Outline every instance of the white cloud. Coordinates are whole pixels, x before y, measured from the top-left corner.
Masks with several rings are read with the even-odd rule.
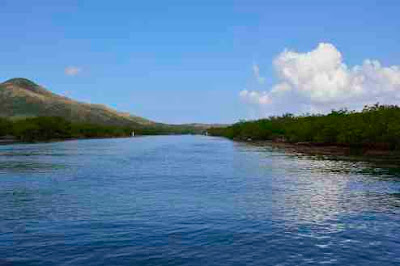
[[[258,64],[253,64],[253,73],[256,79],[259,84],[264,84],[265,82],[265,78],[260,75],[260,68]]]
[[[276,57],[273,63],[277,73],[278,83],[267,91],[253,91],[243,90],[239,95],[245,102],[258,105],[266,112],[272,113],[293,112],[297,113],[304,112],[324,112],[343,107],[354,109],[359,109],[366,105],[378,102],[382,104],[400,104],[400,66],[384,67],[376,60],[365,60],[362,65],[349,68],[343,61],[342,54],[330,43],[320,43],[316,49],[306,53],[299,53],[294,51],[286,50]]]
[[[66,67],[64,71],[65,75],[70,76],[75,76],[79,74],[82,70],[80,67],[73,66],[70,66]]]
[[[267,104],[271,103],[271,101],[268,93],[266,92],[260,92],[254,91],[242,90],[239,95],[249,103],[252,104]]]

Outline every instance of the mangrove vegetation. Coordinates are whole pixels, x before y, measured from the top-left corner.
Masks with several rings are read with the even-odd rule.
[[[60,117],[34,117],[24,119],[12,120],[4,118],[0,118],[0,138],[8,137],[7,138],[13,137],[16,141],[29,142],[68,139],[91,138],[129,137],[134,130],[135,135],[152,135],[187,134],[192,134],[199,133],[200,129],[185,125],[168,125],[160,124],[129,126],[116,126],[96,124],[72,122]]]
[[[306,142],[316,144],[342,145],[353,146],[365,146],[376,149],[400,150],[400,107],[376,104],[372,106],[365,106],[363,110],[359,112],[344,110],[337,110],[325,115],[320,114],[316,115],[309,115],[295,116],[291,114],[287,114],[280,116],[273,116],[266,119],[262,119],[254,121],[242,121],[227,127],[213,128],[208,129],[209,134],[215,136],[221,136],[238,140],[252,140],[257,141],[264,140],[268,140],[292,143]]]

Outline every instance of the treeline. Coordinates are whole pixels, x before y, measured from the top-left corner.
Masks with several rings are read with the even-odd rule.
[[[329,144],[353,146],[365,146],[382,149],[400,150],[400,107],[383,105],[376,104],[372,106],[365,106],[361,112],[349,111],[345,110],[333,111],[326,115],[316,115],[294,116],[290,114],[281,115],[255,121],[241,122],[222,128],[212,128],[208,130],[208,134],[216,136],[223,136],[231,139],[244,140],[275,140],[294,143],[299,142],[309,142],[317,144]]]
[[[94,124],[80,123],[76,123],[68,121],[60,117],[36,117],[12,121],[5,118],[0,118],[0,138],[6,136],[11,136],[20,141],[29,142],[64,139],[87,138],[130,137],[134,130],[135,135],[149,135],[172,134],[183,134],[196,133],[193,129],[185,127],[157,125],[151,126],[144,126],[140,125],[134,126],[110,126]]]

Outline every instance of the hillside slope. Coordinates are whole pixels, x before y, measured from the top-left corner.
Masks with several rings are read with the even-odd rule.
[[[118,126],[130,126],[134,125],[149,126],[156,125],[152,121],[125,113],[122,113],[102,105],[82,103],[62,96],[57,95],[27,79],[19,78],[15,78],[0,84],[0,117],[4,117],[13,119],[29,117],[50,116],[55,116],[62,117],[73,122],[77,122]]]

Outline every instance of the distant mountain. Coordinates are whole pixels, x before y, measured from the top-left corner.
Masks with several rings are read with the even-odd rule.
[[[85,103],[76,101],[69,98],[57,95],[27,79],[21,78],[15,78],[0,84],[0,117],[5,117],[13,119],[30,117],[47,116],[57,116],[62,117],[70,121],[97,124],[119,126],[152,126],[157,124],[147,119],[116,111],[103,105]]]

